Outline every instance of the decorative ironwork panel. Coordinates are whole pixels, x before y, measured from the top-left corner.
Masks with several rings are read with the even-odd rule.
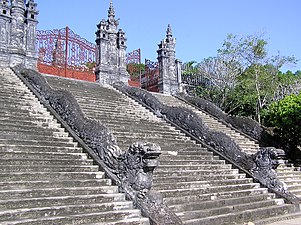
[[[135,49],[137,50],[133,50],[133,51],[126,54],[126,62],[127,66],[129,64],[141,64],[141,54],[140,49]]]
[[[156,70],[159,66],[158,62],[152,61],[148,59],[145,59],[145,65],[148,70]]]
[[[82,72],[86,72],[88,74],[94,74],[94,70],[96,58],[95,53],[96,49],[96,45],[87,41],[86,39],[82,38],[67,27],[67,28],[42,31],[42,30],[37,31],[37,41],[36,41],[38,52],[38,68],[43,68],[48,70],[39,72],[47,73],[48,72],[52,74],[55,73],[52,71],[61,71],[52,67],[52,70],[49,66],[60,68],[65,68],[64,76],[67,77],[71,70]],[[62,76],[61,72],[58,74],[53,74],[55,75]],[[94,80],[91,78],[87,78],[87,80]]]
[[[152,61],[148,59],[145,59],[145,71],[143,75],[142,76],[141,83],[141,87],[149,91],[155,92],[159,92],[158,84],[159,82],[159,76],[160,72],[159,70],[159,66],[158,62]]]

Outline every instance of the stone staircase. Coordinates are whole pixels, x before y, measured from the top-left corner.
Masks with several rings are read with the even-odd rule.
[[[259,149],[259,145],[254,142],[233,129],[228,127],[211,116],[184,102],[172,96],[162,94],[158,93],[151,93],[156,97],[165,104],[172,106],[179,106],[187,108],[192,110],[200,116],[207,125],[209,127],[212,129],[223,132],[227,134],[234,139],[236,143],[240,146],[242,150],[249,154],[255,153]],[[283,160],[281,164],[277,169],[278,176],[281,181],[285,183],[289,191],[294,194],[301,199],[301,172],[300,167],[296,167],[291,163],[288,162],[288,160]]]
[[[282,164],[278,166],[277,170],[278,178],[283,182],[286,184],[288,190],[299,198],[301,199],[301,168],[295,166],[287,160],[285,160]]]
[[[233,129],[220,122],[216,119],[211,116],[180,100],[172,96],[158,93],[152,93],[152,94],[165,104],[171,106],[178,106],[190,109],[191,110],[198,114],[202,119],[205,124],[211,129],[222,132],[226,134],[232,138],[241,148],[244,152],[248,154],[252,154],[256,153],[259,149],[259,145]]]
[[[0,68],[0,190],[0,225],[13,224],[39,224],[44,225],[53,224],[149,224],[148,219],[141,217],[139,210],[133,209],[132,202],[126,201],[124,194],[120,194],[117,187],[111,185],[111,180],[105,178],[105,174],[99,170],[81,149],[41,104],[37,99],[10,69]]]
[[[205,148],[199,145],[140,105],[136,102],[110,87],[103,87],[97,84],[49,76],[45,76],[52,87],[66,89],[72,92],[87,117],[99,120],[108,126],[117,138],[118,145],[124,150],[132,143],[139,140],[155,142],[161,146],[162,152],[160,159],[160,165],[155,171],[153,188],[162,194],[167,205],[175,211],[185,224],[208,224],[212,225],[229,224],[241,224],[251,221],[261,224],[266,224],[271,221],[277,220],[278,216],[293,212],[293,205],[284,204],[283,199],[278,199],[257,183],[253,183],[252,179],[248,178],[223,160],[214,155]]]

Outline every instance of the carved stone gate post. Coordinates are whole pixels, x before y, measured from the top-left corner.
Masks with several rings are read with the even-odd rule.
[[[158,45],[159,49],[158,50],[157,49],[160,74],[158,86],[159,90],[159,92],[167,94],[173,94],[180,91],[181,75],[180,65],[180,61],[176,60],[175,55],[175,47],[176,41],[172,34],[172,30],[170,25],[169,24],[167,30],[166,34],[166,38]]]
[[[99,24],[97,25],[98,29],[96,33],[96,45],[97,43],[96,52],[96,80],[103,84],[111,84],[116,81],[121,81],[128,84],[129,75],[126,70],[125,56],[126,54],[126,40],[125,34],[122,29],[116,30],[119,24],[119,20],[115,18],[115,13],[112,1],[111,0],[110,5],[108,12],[108,20],[101,20]]]

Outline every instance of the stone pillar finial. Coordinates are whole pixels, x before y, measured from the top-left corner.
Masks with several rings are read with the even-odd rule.
[[[115,12],[113,4],[113,2],[114,1],[110,0],[110,4],[108,12],[108,16],[109,18],[112,17],[114,18],[115,16]]]
[[[166,33],[167,35],[165,36],[169,37],[172,37],[172,29],[170,24],[169,23],[167,29]]]

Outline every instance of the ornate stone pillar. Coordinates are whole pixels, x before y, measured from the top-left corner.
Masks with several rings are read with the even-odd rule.
[[[37,5],[34,1],[35,0],[29,0],[27,4],[26,5],[26,10],[25,14],[26,18],[26,44],[26,55],[25,66],[28,68],[36,69],[37,67],[37,60],[36,39],[36,31],[38,22],[37,17],[38,14]]]
[[[159,49],[158,50],[157,49],[160,74],[159,81],[159,91],[162,93],[168,94],[172,94],[180,91],[180,85],[178,77],[180,77],[181,76],[176,73],[179,71],[177,65],[176,66],[175,50],[175,46],[176,42],[175,38],[173,38],[171,27],[169,24],[167,30],[166,34],[166,38],[158,45]]]
[[[12,0],[11,3],[11,22],[10,43],[9,49],[10,53],[10,66],[14,66],[19,64],[23,64],[24,66],[24,60],[26,55],[25,48],[25,38],[26,40],[25,33],[25,9],[24,0]]]
[[[96,70],[95,72],[97,81],[102,84],[111,84],[117,81],[128,82],[129,76],[126,70],[125,60],[126,42],[125,34],[120,28],[117,33],[117,28],[119,24],[119,20],[115,18],[115,13],[112,1],[111,0],[110,5],[108,12],[108,20],[103,20],[97,25],[98,29],[96,33],[96,43],[97,47],[96,54]]]
[[[1,1],[0,2],[0,66],[5,67],[7,67],[9,64],[9,52],[10,34],[11,30],[10,25],[11,27],[10,20],[11,22],[10,9],[9,0],[3,0]]]
[[[127,40],[125,34],[122,29],[119,29],[118,33],[117,34],[117,39],[118,57],[118,71],[120,78],[119,78],[121,82],[127,83],[129,78],[128,72],[126,70],[126,42]]]

